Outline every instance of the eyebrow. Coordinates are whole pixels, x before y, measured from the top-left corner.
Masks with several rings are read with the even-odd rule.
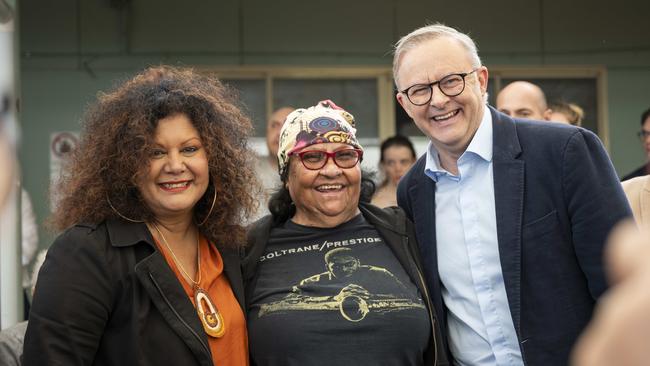
[[[404,90],[408,89],[414,86],[425,86],[423,85],[429,86],[427,85],[438,83],[445,78],[449,76],[461,74],[464,74],[461,72],[451,72],[444,75],[438,79],[436,79],[432,81],[431,78],[427,77],[428,81],[415,83],[405,89],[401,89]]]
[[[304,148],[305,149],[300,151],[302,152],[311,151],[317,151],[328,152],[327,149],[320,149],[314,146],[317,145],[321,145],[319,144],[315,144]],[[345,144],[339,148],[333,150],[332,152],[335,152],[345,150],[353,150],[356,148],[355,147]]]
[[[200,143],[202,143],[201,139],[198,137],[193,137],[183,142],[182,143],[182,144],[186,144],[193,140],[197,140]]]
[[[182,142],[181,141],[180,145],[185,145],[193,141],[193,140],[197,140],[198,143],[201,144],[203,143],[199,137],[192,137]],[[154,146],[159,147],[163,147],[165,146],[160,143],[155,141],[153,143]]]

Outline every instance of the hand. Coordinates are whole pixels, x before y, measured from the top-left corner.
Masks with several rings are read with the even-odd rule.
[[[349,284],[342,289],[339,293],[333,298],[338,301],[342,301],[345,297],[352,296],[356,296],[366,300],[370,297],[370,293],[366,289],[361,286],[354,284]]]
[[[647,343],[650,336],[650,234],[649,227],[641,234],[632,223],[626,223],[618,226],[610,237],[606,255],[607,263],[614,286],[600,300],[591,322],[575,347],[572,361],[575,366],[590,366],[613,365],[622,366],[647,365],[650,360],[650,348]]]

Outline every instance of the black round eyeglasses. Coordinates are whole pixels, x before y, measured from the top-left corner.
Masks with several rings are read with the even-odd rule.
[[[437,85],[438,89],[445,95],[449,97],[454,97],[459,95],[465,90],[465,77],[477,71],[479,69],[478,68],[466,73],[456,73],[447,75],[439,80],[426,84],[415,84],[401,91],[400,92],[406,95],[408,100],[413,104],[417,106],[421,106],[427,104],[431,101],[433,93],[433,86]]]

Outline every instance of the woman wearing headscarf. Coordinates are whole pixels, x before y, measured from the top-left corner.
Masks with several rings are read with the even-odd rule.
[[[280,135],[279,172],[284,186],[272,198],[269,204],[271,214],[257,221],[249,231],[249,245],[243,265],[252,364],[260,366],[289,365],[421,365],[446,364],[444,353],[440,348],[440,333],[424,281],[412,224],[398,208],[380,209],[367,203],[375,190],[372,181],[363,176],[359,165],[363,155],[363,149],[356,137],[353,116],[330,101],[324,101],[313,107],[295,110],[286,119]]]
[[[146,70],[108,94],[103,94],[86,115],[80,144],[59,186],[60,197],[53,218],[54,225],[63,231],[51,247],[39,275],[24,346],[24,365],[246,365],[248,361],[247,336],[242,308],[243,294],[238,249],[245,239],[240,220],[251,212],[253,206],[254,178],[246,140],[251,130],[250,120],[237,108],[227,89],[215,78],[184,69],[157,67]]]

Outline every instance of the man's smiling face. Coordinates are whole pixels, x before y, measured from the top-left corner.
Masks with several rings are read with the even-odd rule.
[[[430,138],[437,151],[442,154],[446,153],[460,155],[466,149],[479,126],[485,109],[484,97],[487,87],[488,70],[481,65],[476,72],[465,76],[465,89],[459,95],[452,97],[445,96],[435,84],[433,88],[431,102],[422,106],[417,106],[411,103],[403,93],[398,92],[396,98],[421,131]],[[447,37],[442,37],[425,41],[404,53],[399,61],[397,76],[399,90],[403,90],[415,84],[427,84],[441,79],[450,74],[463,73],[470,73],[474,68],[469,53],[457,40]]]

